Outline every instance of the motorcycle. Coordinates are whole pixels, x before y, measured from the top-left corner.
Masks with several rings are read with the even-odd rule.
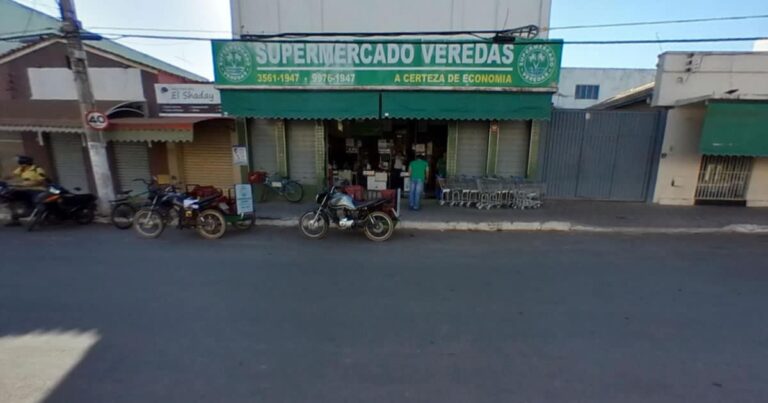
[[[202,198],[188,197],[174,191],[158,194],[151,206],[140,209],[134,217],[134,227],[140,235],[149,238],[158,238],[170,222],[171,211],[178,212],[178,221],[177,225],[178,229],[191,228],[196,229],[199,235],[206,239],[217,239],[222,237],[226,231],[227,222],[219,206],[221,195],[217,194]]]
[[[368,239],[379,242],[388,240],[393,234],[399,219],[397,212],[387,205],[388,199],[380,199],[359,203],[355,203],[352,196],[342,192],[339,185],[335,185],[326,192],[318,193],[316,197],[318,208],[306,212],[299,218],[299,227],[302,234],[309,238],[318,239],[325,237],[332,222],[343,230],[362,228]]]
[[[36,196],[35,203],[35,207],[30,216],[27,226],[28,231],[32,231],[38,226],[44,222],[55,222],[59,221],[72,220],[81,225],[90,224],[95,219],[96,203],[97,198],[91,194],[74,194],[59,185],[50,184],[47,189]]]

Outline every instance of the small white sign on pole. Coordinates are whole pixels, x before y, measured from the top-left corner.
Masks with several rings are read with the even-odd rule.
[[[233,158],[233,164],[237,166],[248,166],[248,161],[247,148],[243,146],[232,146]]]
[[[240,214],[252,213],[254,210],[254,203],[252,189],[250,184],[235,184],[236,203],[237,213]]]

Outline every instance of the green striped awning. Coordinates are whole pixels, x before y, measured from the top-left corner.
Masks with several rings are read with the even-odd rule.
[[[462,120],[503,120],[550,119],[552,93],[540,92],[473,92],[451,91],[361,91],[347,90],[325,91],[297,90],[239,90],[221,90],[222,109],[228,116],[285,119],[439,119]]]
[[[418,91],[402,92],[382,92],[382,117],[395,118],[422,119],[481,120],[531,120],[550,119],[552,93],[470,92],[428,92]]]
[[[768,102],[753,102],[739,101],[737,102],[713,102],[708,105],[701,138],[700,147],[701,153],[705,155],[755,156],[768,156]]]

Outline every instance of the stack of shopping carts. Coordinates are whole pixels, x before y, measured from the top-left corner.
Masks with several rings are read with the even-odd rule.
[[[522,178],[484,177],[457,176],[438,180],[442,190],[440,205],[448,206],[473,207],[480,209],[503,208],[526,209],[540,208],[543,203],[542,199],[545,189],[544,184],[526,181]]]

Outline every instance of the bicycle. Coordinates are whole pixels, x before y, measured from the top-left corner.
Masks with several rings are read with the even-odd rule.
[[[263,172],[253,172],[249,177],[251,183],[263,185],[264,189],[277,194],[283,197],[288,201],[294,203],[300,202],[302,200],[304,191],[302,185],[298,182],[294,180],[283,178],[276,174],[271,176]],[[261,193],[259,201],[262,202],[266,199],[266,191]]]

